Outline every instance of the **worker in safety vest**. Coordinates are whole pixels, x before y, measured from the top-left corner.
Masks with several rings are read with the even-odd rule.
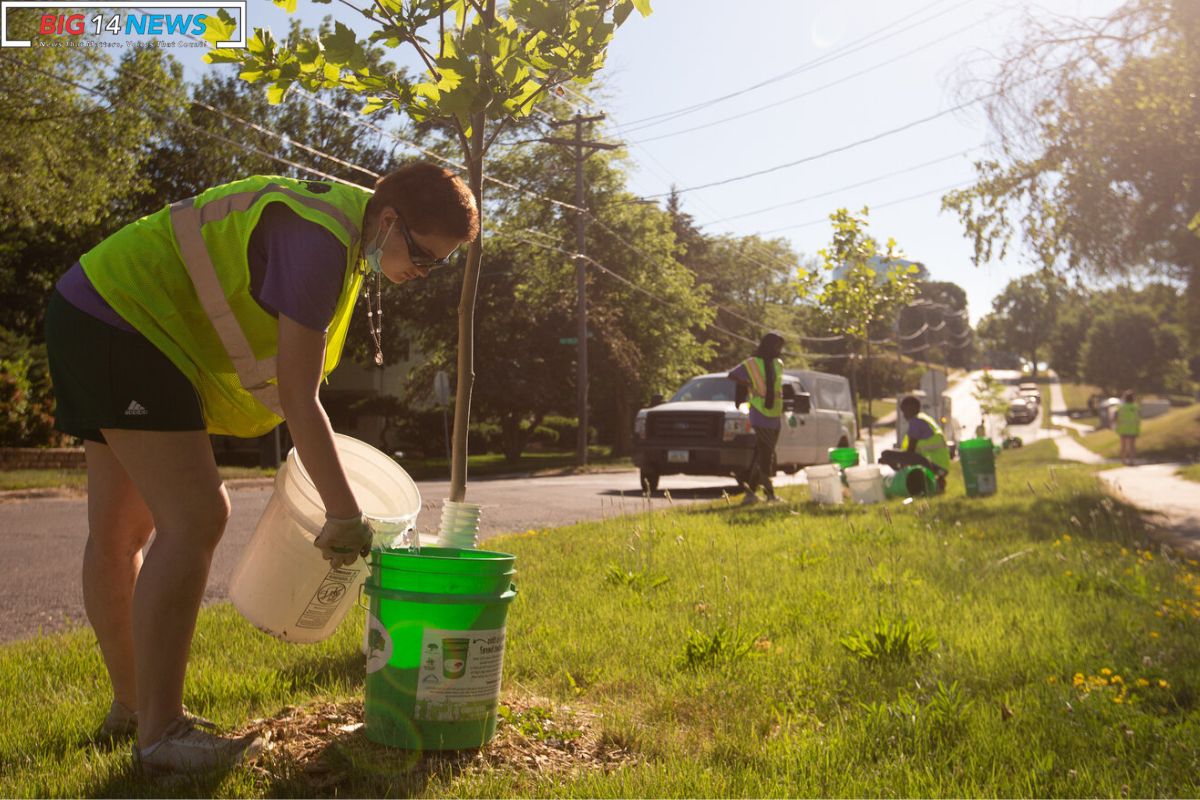
[[[1123,401],[1117,409],[1115,430],[1120,438],[1120,458],[1123,464],[1132,465],[1136,457],[1136,439],[1140,433],[1140,408],[1135,401],[1135,394],[1131,389],[1123,393]]]
[[[378,180],[374,191],[332,182],[260,176],[218,186],[134,221],[89,250],[57,283],[44,322],[59,430],[84,440],[88,473],[89,532],[82,569],[85,606],[113,685],[114,699],[100,732],[107,737],[135,735],[134,758],[148,772],[183,773],[229,766],[251,753],[262,742],[221,737],[200,729],[180,705],[189,648],[212,557],[229,515],[229,500],[218,473],[208,434],[260,436],[284,420],[326,509],[326,521],[314,544],[335,568],[350,564],[370,547],[371,533],[338,459],[330,423],[318,399],[318,386],[339,361],[358,294],[365,280],[375,285],[365,313],[381,364],[380,277],[397,284],[426,275],[478,234],[478,214],[472,194],[459,178],[440,167],[415,162]],[[157,534],[143,564],[141,552],[153,529]]]
[[[900,404],[900,410],[907,422],[907,431],[899,450],[888,450],[881,454],[879,462],[896,469],[916,465],[928,467],[937,476],[939,491],[944,491],[946,479],[951,465],[950,451],[943,432],[937,421],[923,412],[919,398],[910,395],[903,398]]]
[[[783,406],[782,391],[783,362],[779,359],[785,341],[778,333],[768,333],[762,338],[753,355],[728,373],[728,378],[748,387],[750,424],[755,434],[755,444],[746,482],[747,488],[742,505],[749,505],[760,502],[755,490],[761,485],[768,502],[778,502],[772,483],[774,453],[780,435]]]

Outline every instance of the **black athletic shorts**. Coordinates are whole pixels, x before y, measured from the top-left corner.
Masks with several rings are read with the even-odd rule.
[[[158,431],[179,431],[206,430],[199,396],[191,382],[161,351],[142,335],[113,327],[77,308],[55,291],[50,299],[45,322],[45,330],[50,372],[56,402],[55,429],[86,440],[105,442],[101,428]]]

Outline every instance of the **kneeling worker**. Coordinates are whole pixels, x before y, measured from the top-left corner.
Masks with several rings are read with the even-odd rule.
[[[931,470],[937,477],[939,491],[944,491],[951,461],[949,449],[943,431],[937,422],[921,410],[921,401],[912,395],[904,397],[900,404],[900,410],[907,421],[907,431],[899,450],[888,450],[881,454],[879,461],[894,469],[910,466],[923,466]]]

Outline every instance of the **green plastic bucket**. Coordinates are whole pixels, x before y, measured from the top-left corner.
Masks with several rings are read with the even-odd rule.
[[[854,467],[859,465],[859,454],[856,448],[848,447],[846,448],[829,448],[828,453],[830,463],[837,465],[844,470],[847,468]]]
[[[988,496],[994,494],[997,488],[994,445],[989,438],[976,438],[961,442],[959,446],[959,455],[967,496],[972,497]]]
[[[934,496],[938,491],[936,477],[933,472],[922,466],[911,466],[902,468],[885,481],[884,489],[886,497],[903,497]]]
[[[508,604],[516,597],[514,555],[470,549],[423,547],[416,554],[405,550],[372,550],[369,575],[362,589],[368,599],[364,734],[376,743],[412,750],[450,750],[483,747],[494,735],[505,645],[505,626]]]

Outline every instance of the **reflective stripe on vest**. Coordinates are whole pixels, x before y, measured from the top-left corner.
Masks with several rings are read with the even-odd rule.
[[[339,362],[362,274],[357,263],[361,236],[360,224],[370,193],[363,189],[273,176],[257,176],[210,189],[127,225],[80,258],[85,272],[97,291],[112,308],[161,350],[198,389],[209,432],[246,436],[261,435],[278,424],[281,413],[277,384],[278,321],[253,298],[247,249],[262,210],[272,203],[286,203],[294,214],[322,227],[346,246],[346,259],[341,266],[341,289],[326,336],[322,375],[328,375]]]

